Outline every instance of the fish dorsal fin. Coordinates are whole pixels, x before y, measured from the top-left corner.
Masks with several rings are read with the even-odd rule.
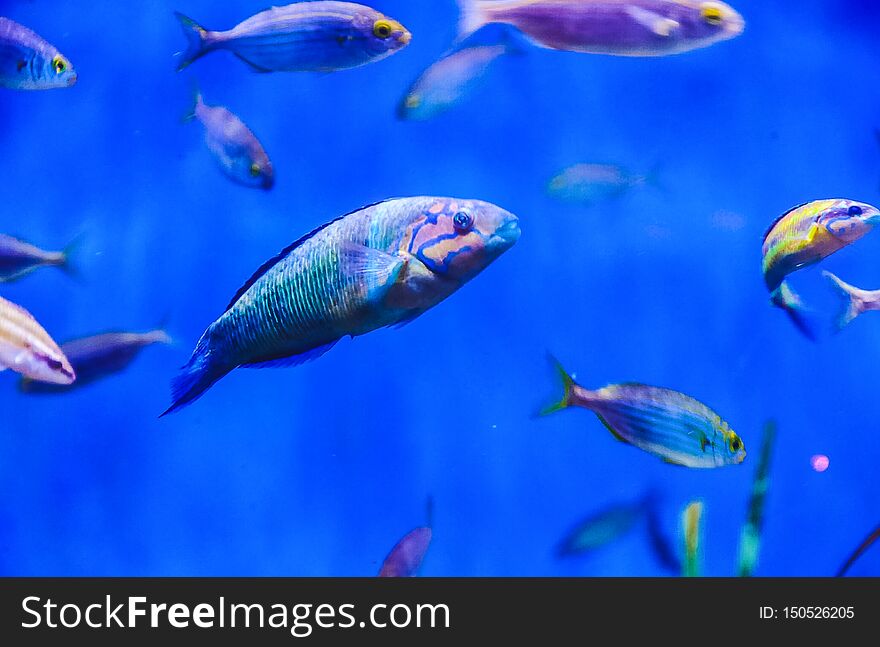
[[[313,237],[326,228],[339,221],[356,213],[383,203],[389,200],[382,200],[361,207],[351,211],[321,225],[295,241],[280,252],[275,256],[271,258],[258,268],[255,272],[237,292],[227,306],[225,311],[230,310],[246,291],[252,286],[270,269],[294,250],[305,242]]]
[[[782,220],[795,211],[804,207],[811,203],[809,201],[792,208],[787,211],[774,220],[767,230],[762,240],[766,242],[770,234],[773,230]]]

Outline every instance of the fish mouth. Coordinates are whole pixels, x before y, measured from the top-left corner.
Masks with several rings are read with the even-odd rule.
[[[78,79],[78,75],[74,72],[69,78],[67,82],[67,87],[71,87],[75,85],[76,84]]]
[[[410,43],[412,38],[412,34],[408,31],[404,29],[403,31],[396,36],[396,41],[402,46],[406,46]]]
[[[507,247],[511,246],[517,242],[521,235],[521,231],[518,220],[514,217],[506,222],[494,232],[493,238],[501,241]]]
[[[731,37],[735,37],[740,35],[744,32],[746,25],[745,19],[739,14],[734,12],[727,20],[724,28],[726,33]]]

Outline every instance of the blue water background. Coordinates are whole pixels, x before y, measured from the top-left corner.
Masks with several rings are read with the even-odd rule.
[[[830,575],[880,518],[878,365],[880,318],[869,314],[838,336],[810,344],[769,303],[760,272],[761,236],[777,214],[808,200],[835,196],[880,202],[880,155],[873,131],[880,122],[880,10],[875,2],[735,0],[749,24],[743,37],[699,51],[663,59],[624,59],[535,50],[503,62],[467,103],[429,123],[400,123],[394,109],[411,80],[453,42],[457,11],[453,0],[374,0],[374,6],[403,22],[415,35],[409,48],[375,65],[335,74],[256,74],[227,53],[212,54],[178,75],[174,55],[185,43],[171,11],[180,10],[211,28],[225,29],[266,6],[266,1],[1,1],[0,12],[38,31],[74,61],[80,82],[70,91],[0,94],[1,230],[56,249],[80,235],[77,279],[46,269],[0,292],[31,310],[57,340],[113,329],[148,329],[166,320],[176,345],[148,349],[127,373],[62,397],[21,396],[12,372],[0,373],[0,574],[18,575],[374,575],[394,542],[425,519],[426,497],[435,498],[434,535],[423,575],[663,575],[641,530],[593,555],[560,562],[552,550],[572,524],[594,511],[659,488],[666,532],[677,541],[680,510],[694,497],[705,500],[705,573],[732,576],[764,422],[772,416],[780,423],[759,575]],[[519,214],[524,235],[514,248],[453,297],[404,329],[381,331],[339,345],[319,361],[294,369],[233,372],[181,414],[157,420],[169,402],[168,384],[199,338],[254,269],[294,239],[328,219],[381,198],[426,194],[483,198]],[[589,411],[568,411],[540,421],[532,416],[556,391],[546,352],[555,353],[588,387],[635,380],[682,390],[711,405],[741,434],[751,454],[742,466],[701,472],[669,466],[612,438]],[[269,194],[233,185],[215,169],[196,125],[180,123],[196,80],[209,103],[224,104],[243,118],[263,141],[277,168],[277,187]],[[596,207],[560,204],[545,194],[546,181],[565,165],[581,162],[617,163],[637,172],[658,168],[658,185]],[[871,236],[825,263],[852,283],[880,288],[879,241]],[[802,272],[795,285],[821,301],[825,290],[816,272]],[[880,575],[880,549],[855,567],[853,574]],[[810,468],[811,455],[828,454],[831,468],[821,475]]]

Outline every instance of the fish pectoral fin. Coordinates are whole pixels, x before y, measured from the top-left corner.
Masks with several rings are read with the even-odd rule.
[[[235,53],[235,56],[245,63],[253,71],[257,73],[268,73],[272,72],[272,70],[262,67],[250,61],[241,55],[242,54]]]
[[[661,15],[652,11],[640,7],[630,6],[626,10],[630,17],[656,35],[665,38],[671,37],[680,26],[679,22]]]
[[[355,243],[346,243],[339,248],[339,272],[346,277],[353,277],[367,289],[369,300],[381,299],[395,283],[406,265],[406,259],[400,255],[396,255]]]
[[[280,368],[297,366],[316,359],[330,350],[339,340],[338,339],[329,343],[297,355],[281,357],[241,365],[242,368],[253,368],[257,369],[272,368]]]

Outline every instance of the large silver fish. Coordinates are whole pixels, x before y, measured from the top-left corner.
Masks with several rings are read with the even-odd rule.
[[[188,48],[181,60],[179,70],[211,51],[227,49],[258,72],[289,71],[314,71],[327,72],[356,67],[385,58],[409,44],[412,35],[400,23],[367,6],[348,2],[318,0],[275,7],[254,15],[228,31],[209,31],[181,13],[175,13],[188,40]]]
[[[68,360],[55,342],[27,310],[0,297],[0,371],[11,369],[32,380],[57,384],[72,384],[76,378],[74,370]]]
[[[417,197],[387,200],[349,213],[305,235],[263,265],[233,298],[226,311],[204,333],[180,376],[173,382],[173,402],[167,414],[198,398],[204,391],[236,367],[293,366],[321,356],[344,336],[358,336],[383,327],[407,323],[448,297],[484,269],[516,242],[520,234],[517,216],[483,201],[432,197]]]
[[[77,80],[77,74],[69,60],[65,57],[52,45],[31,30],[8,18],[0,17],[0,87],[18,90],[42,90],[74,86]]]

